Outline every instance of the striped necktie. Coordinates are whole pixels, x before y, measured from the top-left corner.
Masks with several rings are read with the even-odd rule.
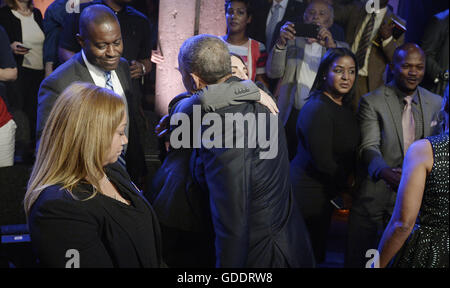
[[[114,90],[111,77],[111,71],[106,71],[105,70],[104,75],[106,82],[105,88],[110,89],[110,90],[114,91]]]
[[[372,34],[374,26],[376,14],[372,13],[370,18],[365,27],[361,36],[356,54],[357,62],[358,62],[358,66],[360,69],[364,67],[365,61],[366,56],[369,45],[370,46],[372,39]]]

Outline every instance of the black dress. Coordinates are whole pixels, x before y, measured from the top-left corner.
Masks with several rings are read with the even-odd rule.
[[[334,208],[330,201],[338,195],[342,189],[347,187],[347,180],[355,165],[356,151],[359,141],[359,130],[356,119],[348,106],[340,106],[321,93],[315,92],[301,110],[297,122],[298,147],[296,156],[291,162],[290,168],[295,197],[299,204],[309,232],[317,263],[324,262],[325,256],[327,234]]]
[[[70,193],[59,185],[49,186],[43,190],[33,205],[28,219],[33,249],[42,267],[65,267],[71,263],[67,254],[69,250],[79,252],[79,267],[84,268],[94,267],[103,268],[107,267],[124,268],[156,268],[165,266],[162,260],[162,255],[159,224],[151,206],[140,194],[134,186],[126,173],[116,162],[106,168],[106,173],[109,178],[123,198],[129,200],[130,206],[99,193],[93,194],[92,185],[85,183],[80,184]]]
[[[409,238],[402,248],[393,260],[393,267],[418,268],[449,268],[449,134],[447,133],[435,136],[425,138],[430,141],[433,150],[434,160],[431,172],[427,177],[418,222]]]

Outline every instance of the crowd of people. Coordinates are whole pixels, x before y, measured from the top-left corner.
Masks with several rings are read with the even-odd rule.
[[[155,35],[148,17],[131,6],[131,0],[81,1],[80,13],[67,13],[65,0],[55,0],[46,11],[44,19],[31,0],[7,0],[0,12],[0,168],[28,159],[33,165],[24,203],[34,253],[41,266],[67,267],[67,251],[75,249],[79,255],[79,267],[250,267],[281,268],[317,267],[324,263],[331,220],[336,206],[350,210],[345,251],[345,267],[367,267],[367,251],[378,250],[377,267],[449,267],[448,205],[449,195],[448,96],[448,9],[432,17],[421,45],[405,42],[406,21],[397,16],[387,0],[380,0],[378,13],[369,12],[365,1],[224,0],[227,31],[225,35],[197,35],[185,40],[178,53],[178,65],[186,92],[174,97],[154,132],[166,145],[165,157],[146,192],[141,191],[147,173],[143,152],[145,144],[141,132],[146,122],[142,105],[148,78],[154,64],[165,60],[160,53],[153,53]],[[15,137],[16,131],[26,131],[24,138]],[[246,124],[238,125],[239,114]]]

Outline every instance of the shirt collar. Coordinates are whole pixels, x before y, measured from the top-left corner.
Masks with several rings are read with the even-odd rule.
[[[407,95],[400,90],[396,85],[395,88],[395,89],[398,96],[400,102],[403,103],[403,100]],[[414,92],[411,96],[412,96],[412,103],[417,104],[418,104],[419,99],[418,98],[418,86]]]
[[[81,51],[83,59],[88,69],[88,70],[93,72],[97,75],[104,77],[104,73],[107,71],[105,71],[99,67],[92,64],[88,61],[86,57],[83,48]],[[113,72],[115,70],[113,70],[109,72]]]

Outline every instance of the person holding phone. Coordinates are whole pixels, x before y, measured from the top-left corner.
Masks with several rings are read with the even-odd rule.
[[[17,143],[16,156],[16,161],[31,162],[34,152],[36,133],[37,97],[39,86],[44,77],[43,46],[45,38],[43,30],[43,22],[41,13],[38,9],[34,7],[32,0],[6,0],[6,6],[0,8],[0,23],[5,29],[10,40],[10,45],[14,55],[18,70],[18,75],[17,80],[11,83],[8,95],[8,103],[11,107],[11,112],[16,113],[24,113],[28,121],[24,123],[18,122],[18,129],[27,131],[25,138]]]
[[[300,29],[296,29],[295,24],[291,22],[287,22],[281,27],[279,36],[276,44],[270,53],[267,63],[266,70],[268,77],[274,79],[281,78],[276,91],[275,96],[278,100],[281,119],[285,125],[290,159],[294,157],[297,147],[297,140],[295,132],[296,123],[299,112],[305,103],[317,73],[320,61],[327,49],[339,47],[349,47],[346,43],[335,40],[329,28],[333,25],[333,8],[327,2],[320,0],[316,0],[311,2],[307,7],[303,16],[304,23],[311,26],[305,26],[313,28],[312,24],[319,28],[315,38],[309,38],[296,35],[311,36],[306,34]]]

